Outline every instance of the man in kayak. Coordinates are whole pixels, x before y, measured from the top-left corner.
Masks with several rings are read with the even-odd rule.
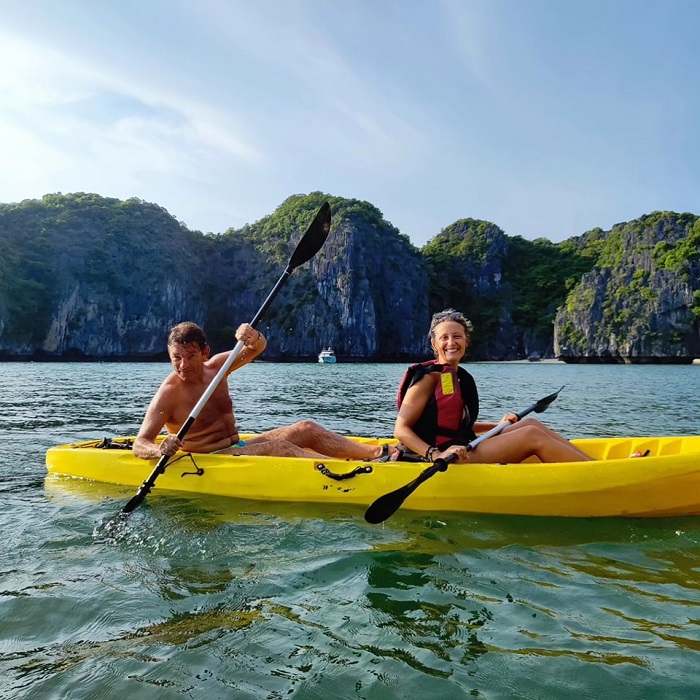
[[[133,454],[144,459],[158,459],[164,455],[172,456],[179,450],[202,453],[224,453],[234,455],[250,455],[318,457],[363,460],[386,460],[396,451],[395,447],[361,444],[326,429],[312,421],[306,420],[262,433],[244,441],[240,441],[227,381],[221,381],[197,417],[182,442],[177,438],[177,433],[228,357],[231,351],[210,356],[210,349],[203,331],[196,323],[183,322],[170,329],[167,349],[174,370],[163,382],[148,406],[143,422],[133,445]],[[264,351],[267,341],[261,333],[245,322],[236,331],[236,339],[243,342],[243,347],[231,366],[229,374],[247,364]],[[168,433],[161,443],[156,438],[165,426]]]
[[[469,346],[471,323],[458,311],[448,309],[433,315],[428,335],[437,360],[411,366],[407,372],[399,389],[399,412],[395,425],[394,435],[401,443],[399,451],[406,458],[424,459],[431,462],[455,453],[457,462],[488,463],[518,463],[530,457],[536,457],[542,462],[588,461],[592,458],[536,419],[529,418],[520,422],[516,414],[507,413],[499,423],[509,422],[502,432],[485,440],[469,452],[466,445],[476,437],[476,432],[485,432],[495,427],[495,423],[477,422],[479,407],[477,388],[472,375],[459,365]]]

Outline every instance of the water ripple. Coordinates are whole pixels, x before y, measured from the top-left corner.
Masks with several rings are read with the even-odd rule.
[[[575,699],[599,697],[688,699],[700,685],[697,658],[700,642],[700,518],[571,520],[400,511],[381,527],[367,526],[359,508],[266,503],[156,492],[112,534],[99,527],[114,519],[134,489],[45,476],[44,453],[52,444],[135,433],[151,394],[168,370],[167,364],[0,364],[3,455],[0,568],[0,697],[31,698],[299,698],[402,699],[406,697]],[[700,367],[581,367],[542,363],[481,363],[468,366],[479,384],[485,420],[525,406],[565,384],[565,389],[543,418],[568,436],[699,433]],[[392,430],[400,365],[275,365],[256,363],[230,379],[243,429],[257,431],[309,416],[342,433],[388,435]]]

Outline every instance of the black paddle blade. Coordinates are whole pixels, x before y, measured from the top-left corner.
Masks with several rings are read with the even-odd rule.
[[[537,401],[533,409],[535,413],[540,413],[545,411],[552,402],[556,399],[558,395],[565,385],[564,384],[561,388],[552,394]]]
[[[367,509],[364,516],[366,521],[371,524],[378,524],[386,520],[399,509],[407,497],[413,493],[417,487],[433,476],[435,473],[446,470],[448,463],[454,460],[455,455],[451,454],[446,458],[436,460],[434,464],[427,468],[410,483],[392,492],[383,495],[376,499]]]
[[[329,235],[331,223],[331,210],[328,202],[324,202],[304,235],[297,246],[289,262],[288,269],[292,270],[311,259],[321,248]]]
[[[95,534],[112,539],[117,539],[118,534],[125,529],[126,523],[132,512],[138,508],[145,499],[150,490],[150,486],[147,490],[145,482],[137,492],[116,515],[103,523],[96,529]]]
[[[122,514],[129,514],[139,507],[151,490],[157,478],[160,474],[164,473],[167,463],[170,458],[168,455],[162,455],[159,459],[154,469],[146,481],[145,480],[137,492],[126,504],[121,511]],[[177,435],[182,439],[193,421],[188,419]]]
[[[140,489],[137,492],[123,507],[121,512],[125,514],[129,514],[139,507],[146,497],[147,493]]]
[[[393,492],[384,495],[375,500],[367,509],[364,516],[365,520],[370,524],[378,524],[383,522],[396,512],[400,507],[408,496],[412,493],[415,487],[411,488],[409,484]]]

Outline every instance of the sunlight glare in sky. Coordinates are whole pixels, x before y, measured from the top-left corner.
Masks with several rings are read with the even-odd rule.
[[[15,202],[53,192],[95,192],[106,197],[137,198],[157,203],[193,229],[216,232],[239,227],[270,214],[288,195],[315,191],[369,201],[419,247],[457,219],[470,217],[494,222],[508,234],[559,241],[598,226],[605,228],[659,209],[698,213],[700,137],[697,127],[700,5],[687,0],[560,2],[556,0],[396,0],[338,3],[315,0],[156,0],[113,3],[73,0],[58,3],[5,1],[0,7],[0,150],[5,166],[0,173],[0,202]]]

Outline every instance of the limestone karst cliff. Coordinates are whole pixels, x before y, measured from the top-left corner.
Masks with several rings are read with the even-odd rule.
[[[324,248],[308,263],[295,271],[259,326],[268,338],[267,358],[299,358],[315,356],[321,346],[332,345],[340,356],[392,358],[425,352],[423,335],[428,322],[426,267],[417,249],[369,204],[317,194],[290,197],[272,215],[242,229],[215,236],[189,231],[160,207],[137,200],[118,201],[89,194],[55,195],[0,208],[0,239],[7,254],[0,263],[0,354],[6,357],[90,357],[141,358],[162,355],[168,328],[181,320],[193,320],[205,327],[214,350],[222,350],[235,344],[234,331],[239,323],[251,319],[286,267],[290,254],[322,202],[328,198],[333,208],[332,232]]]
[[[688,362],[700,355],[700,227],[698,217],[688,214],[657,212],[628,223],[619,224],[602,236],[596,231],[596,244],[600,249],[597,264],[570,293],[565,303],[558,311],[555,323],[554,346],[556,355],[569,362]]]
[[[697,215],[656,212],[605,231],[597,229],[559,243],[509,236],[493,223],[463,218],[434,235],[422,249],[417,249],[371,203],[318,193],[291,196],[271,214],[242,228],[215,235],[190,230],[161,207],[135,199],[123,201],[92,194],[55,194],[14,204],[0,204],[0,359],[141,359],[163,357],[168,327],[182,320],[194,320],[204,327],[215,352],[233,347],[236,325],[252,318],[286,266],[290,254],[323,201],[330,202],[334,217],[328,241],[313,259],[295,271],[259,325],[269,339],[265,359],[313,359],[321,348],[330,346],[345,360],[388,360],[423,359],[431,355],[426,336],[431,312],[452,306],[464,312],[475,324],[468,358],[472,360],[508,360],[559,356],[569,362],[686,362],[700,355],[700,226]]]

